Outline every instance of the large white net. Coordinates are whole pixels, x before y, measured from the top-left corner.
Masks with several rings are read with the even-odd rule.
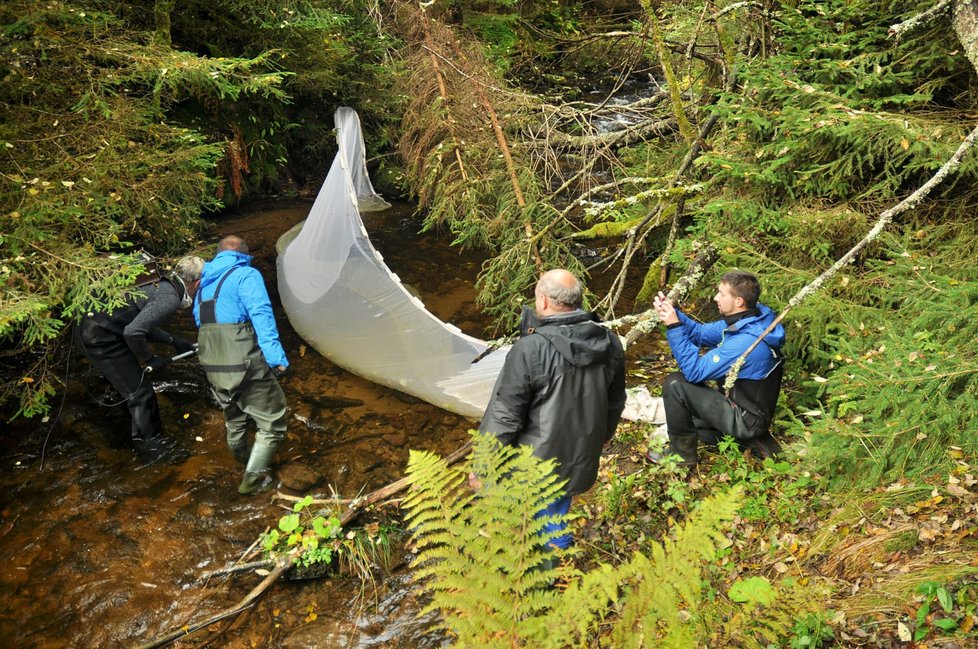
[[[279,289],[283,305],[293,327],[311,346],[338,365],[362,377],[412,395],[450,411],[475,419],[481,418],[509,347],[493,350],[475,363],[488,349],[488,343],[467,335],[432,315],[418,298],[411,296],[371,244],[359,212],[385,209],[390,206],[373,190],[366,172],[364,144],[357,113],[346,106],[336,110],[335,121],[339,150],[306,220],[282,235],[277,244]],[[649,396],[646,390],[631,390],[625,417],[663,422],[660,401]]]

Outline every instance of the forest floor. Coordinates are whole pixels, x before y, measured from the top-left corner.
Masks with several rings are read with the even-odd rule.
[[[956,470],[946,483],[900,481],[872,491],[842,494],[827,489],[823,478],[806,470],[806,439],[781,439],[786,449],[778,458],[761,461],[730,443],[711,449],[700,448],[699,472],[689,477],[675,466],[650,464],[643,453],[662,444],[648,425],[624,421],[613,444],[606,450],[596,486],[576,504],[575,536],[581,552],[574,559],[575,566],[586,571],[598,563],[622,563],[638,550],[648,556],[651,543],[670,534],[705,498],[738,483],[745,487],[744,502],[726,533],[727,542],[706,572],[710,598],[729,597],[731,584],[743,576],[762,576],[772,584],[792,581],[814,595],[813,614],[795,619],[791,647],[843,646],[943,648],[978,647],[976,628],[978,601],[978,467],[968,463],[958,450]]]

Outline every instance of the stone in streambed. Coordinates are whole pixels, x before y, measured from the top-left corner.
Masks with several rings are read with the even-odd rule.
[[[277,476],[284,488],[295,491],[304,492],[314,488],[322,482],[323,476],[308,466],[303,464],[293,462],[280,466],[277,472]]]

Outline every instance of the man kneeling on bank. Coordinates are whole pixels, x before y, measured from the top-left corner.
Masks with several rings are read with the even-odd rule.
[[[729,271],[721,277],[714,299],[722,319],[708,323],[697,323],[677,309],[661,291],[653,304],[667,330],[667,339],[680,371],[666,377],[662,389],[669,442],[664,454],[648,453],[648,459],[657,463],[664,455],[675,454],[681,458],[681,465],[694,471],[698,462],[697,447],[699,442],[716,445],[720,436],[729,435],[760,458],[772,457],[782,450],[769,432],[781,386],[784,358],[781,352],[786,333],[780,323],[748,354],[729,395],[705,384],[714,379],[721,387],[731,367],[777,317],[769,307],[757,302],[761,289],[757,277],[746,271]]]

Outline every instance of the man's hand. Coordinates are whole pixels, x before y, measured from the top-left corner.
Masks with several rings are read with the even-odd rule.
[[[195,343],[187,339],[174,335],[172,338],[172,345],[178,356],[197,349]]]
[[[272,368],[272,373],[276,378],[280,378],[286,375],[289,369],[285,366],[280,365]]]
[[[470,472],[468,478],[468,483],[470,487],[473,491],[477,491],[482,487],[481,482],[475,473]]]
[[[161,371],[164,368],[171,362],[169,358],[153,355],[146,363],[145,371],[148,373],[157,372]]]
[[[674,306],[671,301],[661,290],[653,300],[653,307],[659,315],[662,322],[666,326],[680,322]]]

